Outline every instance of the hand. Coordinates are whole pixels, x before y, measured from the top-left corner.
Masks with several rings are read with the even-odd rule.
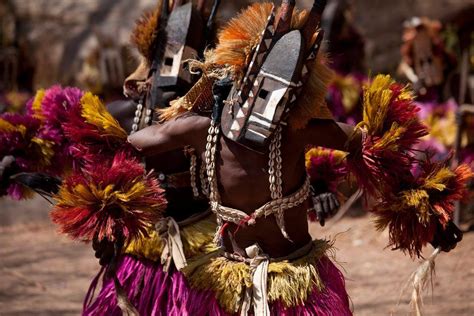
[[[364,143],[367,137],[367,132],[364,130],[360,128],[356,127],[353,131],[353,132],[348,139],[347,143],[346,144],[346,150],[352,158],[353,157],[357,157],[361,155],[363,148]]]
[[[435,233],[433,241],[431,243],[434,248],[440,247],[442,251],[446,252],[450,251],[456,247],[458,242],[462,241],[463,234],[461,230],[450,220],[445,229],[439,222],[437,225],[437,229]]]
[[[101,266],[105,266],[109,265],[117,254],[117,249],[122,249],[123,245],[123,238],[118,239],[117,241],[113,242],[105,238],[99,241],[97,237],[95,237],[92,242],[92,246],[95,253],[95,258],[99,259],[99,263]]]
[[[11,179],[10,178],[12,174],[14,174],[16,168],[15,167],[14,160],[15,160],[13,156],[6,156],[2,158],[4,159],[0,159],[0,196],[6,195],[7,193],[7,189],[11,183],[10,184]]]
[[[13,164],[15,160],[13,156],[6,156],[1,159],[0,162],[0,180],[3,176],[3,175],[8,168]]]
[[[330,192],[317,195],[313,195],[313,201],[314,209],[316,213],[317,219],[321,225],[321,226],[325,226],[325,219],[332,217],[336,213],[339,208],[340,204],[335,194]]]

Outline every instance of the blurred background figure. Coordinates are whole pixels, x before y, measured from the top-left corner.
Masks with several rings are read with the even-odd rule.
[[[444,100],[443,91],[450,73],[454,71],[457,63],[455,55],[446,48],[441,34],[442,28],[441,22],[424,17],[414,17],[404,22],[403,41],[401,49],[402,60],[399,67],[399,72],[407,79],[411,82],[413,87],[417,93],[419,101],[440,101]]]
[[[430,128],[430,133],[419,146],[420,154],[424,155],[428,152],[434,160],[442,160],[451,159],[453,165],[464,162],[472,165],[474,160],[474,134],[472,94],[474,81],[472,73],[473,65],[473,21],[467,17],[474,14],[473,7],[454,13],[443,22],[425,17],[413,17],[403,22],[403,42],[401,48],[401,60],[398,71],[403,78],[412,85],[416,94],[420,110],[419,116]],[[471,221],[473,216],[471,207],[467,204],[462,207],[458,204],[456,221],[459,225],[462,216],[465,221]]]
[[[362,118],[361,102],[362,98],[362,88],[367,79],[367,70],[365,66],[365,40],[355,24],[353,11],[354,9],[351,0],[333,0],[328,3],[327,9],[324,12],[323,17],[322,26],[325,31],[326,51],[329,59],[331,68],[335,71],[335,75],[329,89],[327,100],[330,109],[335,117],[336,120],[353,125]]]

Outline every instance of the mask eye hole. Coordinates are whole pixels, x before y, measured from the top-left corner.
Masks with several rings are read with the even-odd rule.
[[[269,93],[270,92],[264,89],[261,89],[259,93],[258,97],[264,100],[266,100],[267,97]]]
[[[173,64],[173,58],[169,57],[166,57],[164,61],[164,63],[166,66],[170,66],[170,68]]]

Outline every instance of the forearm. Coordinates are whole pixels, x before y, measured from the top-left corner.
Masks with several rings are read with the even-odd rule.
[[[362,131],[361,129],[351,125],[343,123],[337,123],[337,124],[341,130],[342,131],[343,131],[346,136],[346,141],[344,145],[344,150],[342,150],[350,153],[353,154],[360,151],[362,147]]]
[[[162,125],[154,125],[143,129],[135,133],[128,137],[128,142],[135,148],[144,156],[154,155],[184,147],[181,143],[180,137],[172,137],[167,130],[166,126]]]
[[[307,130],[302,133],[307,145],[319,146],[336,150],[352,152],[353,149],[360,148],[361,140],[360,134],[357,129],[350,125],[329,120],[312,120]]]
[[[162,124],[153,125],[137,132],[129,136],[128,140],[131,144],[134,147],[145,156],[158,154],[182,148],[188,145],[199,150],[205,142],[207,134],[207,129],[209,125],[209,119],[197,116],[189,116],[174,119]]]

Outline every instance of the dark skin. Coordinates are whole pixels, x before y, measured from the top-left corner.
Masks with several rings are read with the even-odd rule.
[[[270,200],[270,194],[267,170],[268,162],[268,155],[260,154],[221,136],[218,148],[218,153],[216,162],[220,196],[223,205],[239,209],[249,214]],[[306,174],[304,159],[305,149],[308,145],[317,146],[352,152],[359,147],[361,139],[359,134],[348,143],[349,135],[353,135],[353,127],[330,120],[312,120],[305,129],[296,131],[286,127],[282,131],[283,183],[283,194],[288,195],[299,189],[303,182]],[[227,232],[224,236],[224,248],[230,252],[239,252],[257,242],[264,252],[272,257],[283,257],[308,243],[311,239],[308,230],[307,211],[311,206],[309,198],[305,203],[285,212],[286,229],[291,241],[284,238],[273,216],[258,219],[255,225],[239,226],[229,223]],[[129,142],[146,156],[153,155],[189,145],[196,149],[197,153],[204,159],[206,140],[210,122],[209,118],[193,115],[188,115],[171,120],[164,124],[155,125],[140,131],[129,137]],[[431,245],[447,252],[453,249],[462,238],[462,232],[451,222],[445,230],[439,228]],[[233,249],[230,237],[234,238],[239,249]],[[320,137],[326,135],[331,137]]]
[[[220,137],[219,152],[217,159],[217,170],[222,204],[236,208],[250,214],[271,199],[267,172],[268,156],[256,152],[242,146],[224,137]],[[352,132],[352,127],[343,126],[346,132],[332,120],[313,120],[305,130],[295,131],[285,127],[282,134],[283,180],[283,194],[288,195],[299,189],[303,183],[306,173],[304,161],[306,145],[312,145],[344,150],[348,137]],[[281,257],[289,254],[296,249],[305,245],[311,240],[308,230],[307,211],[311,206],[309,198],[305,203],[285,212],[286,229],[292,241],[285,239],[273,216],[258,219],[255,225],[238,227],[234,224],[229,224],[228,231],[232,233],[239,248],[243,249],[256,243],[271,257]],[[159,125],[155,125],[140,131],[129,137],[129,142],[146,156],[168,151],[187,145],[191,145],[204,160],[207,133],[210,123],[210,118],[198,116],[184,116]],[[227,251],[233,251],[229,236],[224,237],[224,245]],[[322,135],[331,135],[331,137],[319,137]]]

